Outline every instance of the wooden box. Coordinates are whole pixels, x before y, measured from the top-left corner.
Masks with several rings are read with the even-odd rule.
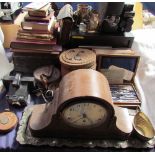
[[[50,65],[54,65],[58,67],[59,67],[59,54],[55,54],[45,53],[44,54],[40,53],[14,53],[13,56],[14,70],[17,72],[23,73],[25,75],[33,75],[34,70],[42,66]]]
[[[140,58],[140,56],[135,54],[135,52],[129,49],[94,49],[97,55],[97,70],[104,74],[107,78],[109,82],[112,96],[114,104],[123,107],[127,107],[136,108],[136,107],[141,105],[141,103],[136,86],[134,82],[134,80],[137,70]]]

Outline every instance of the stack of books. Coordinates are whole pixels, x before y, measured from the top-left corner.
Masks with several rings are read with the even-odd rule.
[[[58,45],[57,47],[56,39],[53,35],[55,22],[56,22],[54,14],[54,12],[51,8],[51,7],[50,3],[47,3],[47,4],[39,9],[28,9],[28,13],[25,15],[24,19],[25,20],[21,22],[21,25],[22,29],[18,31],[16,40],[12,41],[11,44],[11,50],[12,52],[31,53],[44,53],[59,52],[62,50],[61,49]]]
[[[18,31],[17,36],[15,40],[11,42],[10,48],[13,53],[13,58],[15,69],[15,71],[21,72],[22,71],[28,72],[28,70],[31,70],[31,74],[32,73],[34,69],[35,69],[41,65],[47,65],[47,62],[52,62],[51,57],[59,56],[59,54],[62,50],[61,46],[57,44],[57,38],[53,35],[55,28],[56,18],[55,20],[54,12],[51,8],[51,7],[50,3],[43,3],[44,5],[39,8],[29,8],[27,9],[27,13],[24,18],[24,21],[21,22],[21,29]],[[46,61],[44,62],[40,62],[44,60],[43,59],[44,57]],[[38,7],[38,5],[35,6]],[[35,5],[30,5],[33,6]]]

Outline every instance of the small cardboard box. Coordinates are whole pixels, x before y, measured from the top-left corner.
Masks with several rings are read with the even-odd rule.
[[[138,94],[139,94],[137,90],[135,85],[134,80],[137,70],[140,58],[140,56],[135,54],[135,52],[129,49],[93,49],[96,53],[97,57],[97,70],[104,74],[107,78],[109,82],[112,96],[114,104],[122,107],[135,108],[141,105],[141,102]]]

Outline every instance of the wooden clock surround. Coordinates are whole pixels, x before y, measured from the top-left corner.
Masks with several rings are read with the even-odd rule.
[[[33,136],[38,137],[45,137],[66,138],[90,139],[120,139],[124,140],[128,138],[131,133],[133,129],[132,124],[130,120],[128,112],[126,109],[117,107],[113,105],[109,85],[107,79],[100,73],[91,69],[78,69],[80,70],[73,71],[64,76],[59,85],[59,89],[56,90],[53,101],[52,103],[46,104],[35,105],[29,120],[29,128]],[[90,103],[94,103],[102,106],[106,109],[107,115],[105,121],[101,124],[96,124],[96,126],[90,126],[86,128],[82,127],[75,127],[64,120],[62,113],[64,109],[78,103],[85,103],[86,101]]]

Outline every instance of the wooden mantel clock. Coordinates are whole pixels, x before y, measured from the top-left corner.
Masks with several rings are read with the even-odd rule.
[[[100,138],[111,139],[109,138],[118,139],[127,139],[133,129],[132,124],[129,117],[128,111],[125,109],[117,107],[113,105],[109,85],[107,79],[100,73],[94,70],[88,69],[80,69],[71,72],[64,76],[60,83],[59,88],[56,92],[54,98],[53,103],[49,104],[45,104],[35,105],[29,120],[29,128],[33,136],[40,137],[70,138],[83,138],[87,139]]]

